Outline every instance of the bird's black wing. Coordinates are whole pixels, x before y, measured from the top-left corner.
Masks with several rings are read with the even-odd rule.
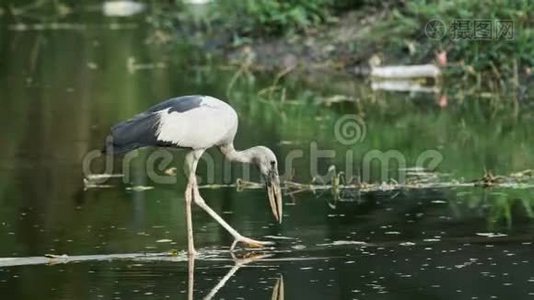
[[[157,130],[159,125],[160,119],[158,112],[168,109],[168,112],[185,112],[200,107],[202,102],[202,96],[193,95],[174,98],[164,101],[153,106],[146,111],[137,115],[126,121],[117,124],[112,127],[111,134],[107,137],[105,153],[111,150],[116,154],[124,153],[139,148],[147,146],[177,146],[177,145],[157,140]]]
[[[114,154],[124,153],[141,147],[155,145],[158,143],[156,139],[156,132],[159,120],[157,113],[142,113],[126,121],[117,124],[112,127],[111,132],[106,141],[106,152],[112,150]]]
[[[193,95],[189,96],[185,96],[173,98],[170,99],[157,104],[148,109],[147,112],[155,112],[167,109],[169,109],[168,113],[177,112],[185,112],[190,110],[201,106],[203,100],[203,96],[199,95]]]

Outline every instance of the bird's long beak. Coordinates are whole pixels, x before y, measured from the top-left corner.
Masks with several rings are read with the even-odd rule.
[[[274,216],[276,220],[280,223],[282,223],[282,195],[280,186],[280,182],[278,174],[276,171],[271,171],[267,177],[267,189],[270,205]]]

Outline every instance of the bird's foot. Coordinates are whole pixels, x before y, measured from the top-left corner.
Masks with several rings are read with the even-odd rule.
[[[270,245],[274,245],[274,242],[266,241],[260,241],[245,237],[241,236],[238,236],[234,241],[231,246],[230,251],[233,251],[235,247],[236,247],[238,243],[241,243],[251,248],[261,248]]]

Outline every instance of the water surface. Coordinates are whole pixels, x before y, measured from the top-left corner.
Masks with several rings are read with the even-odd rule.
[[[371,92],[368,83],[325,76],[314,81],[293,76],[281,81],[289,99],[284,105],[257,94],[272,83],[273,74],[255,74],[254,80],[239,79],[229,92],[228,86],[237,69],[223,67],[227,62],[206,59],[198,48],[185,44],[169,47],[147,42],[154,32],[138,19],[125,29],[110,29],[109,20],[77,19],[87,26],[74,30],[14,31],[4,27],[1,37],[0,92],[3,107],[0,111],[0,264],[0,292],[11,299],[186,299],[191,286],[196,299],[206,296],[223,280],[214,298],[268,299],[282,285],[286,299],[418,299],[441,298],[470,299],[522,299],[534,296],[532,198],[531,188],[428,188],[372,192],[344,191],[338,199],[330,191],[304,192],[285,197],[284,224],[274,224],[263,189],[238,191],[233,187],[201,190],[207,202],[243,235],[266,239],[280,235],[276,246],[255,253],[269,256],[238,267],[227,249],[233,240],[226,232],[198,208],[194,208],[195,240],[201,256],[194,265],[194,279],[182,251],[186,249],[182,167],[183,152],[176,151],[173,165],[178,168],[177,184],[154,184],[143,169],[151,150],[143,150],[133,162],[126,181],[117,177],[106,182],[110,187],[84,189],[82,161],[88,152],[100,149],[110,126],[162,100],[184,94],[209,94],[229,101],[238,111],[241,127],[235,144],[240,148],[261,144],[271,147],[282,159],[296,149],[303,152],[288,171],[285,158],[280,161],[285,179],[307,184],[313,180],[312,147],[334,150],[335,156],[318,160],[317,174],[327,176],[329,165],[346,172],[346,154],[351,153],[354,179],[360,174],[363,156],[371,150],[398,150],[406,159],[407,167],[412,167],[422,151],[437,150],[444,159],[435,170],[444,180],[464,182],[482,177],[485,170],[505,175],[533,167],[532,112],[527,106],[520,110],[497,108],[481,98],[459,100],[451,94],[447,108],[439,108],[433,95]],[[340,143],[335,134],[335,122],[344,115],[356,113],[364,120],[366,135],[351,145]],[[220,153],[209,151],[215,163],[214,183],[231,183],[244,174],[236,164],[227,178]],[[318,104],[323,98],[346,92],[356,101],[328,105]],[[379,184],[384,174],[373,166],[370,181]],[[399,177],[397,167],[388,166],[386,179]],[[203,162],[198,170],[205,180],[209,172]],[[114,174],[122,172],[120,160],[115,162]],[[237,256],[250,259],[250,253],[242,250]],[[103,168],[103,162],[95,162],[94,169]],[[161,255],[145,257],[144,253]]]

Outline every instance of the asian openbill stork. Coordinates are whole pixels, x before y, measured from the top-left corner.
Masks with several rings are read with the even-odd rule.
[[[207,96],[191,95],[169,99],[156,105],[126,121],[117,124],[112,127],[106,143],[106,151],[114,154],[123,153],[139,148],[147,146],[184,148],[189,150],[186,156],[185,161],[188,171],[188,182],[185,192],[185,199],[188,245],[188,253],[192,255],[196,254],[194,245],[191,204],[196,203],[229,232],[235,239],[232,245],[231,250],[240,242],[252,246],[262,246],[272,243],[255,240],[245,237],[235,230],[207,205],[199,192],[195,173],[199,159],[206,149],[217,146],[228,160],[256,165],[266,181],[268,197],[274,216],[278,222],[282,222],[282,199],[277,166],[278,166],[276,155],[268,148],[263,146],[256,146],[243,151],[237,151],[234,147],[233,142],[238,126],[238,117],[234,109],[226,103],[213,97]]]

